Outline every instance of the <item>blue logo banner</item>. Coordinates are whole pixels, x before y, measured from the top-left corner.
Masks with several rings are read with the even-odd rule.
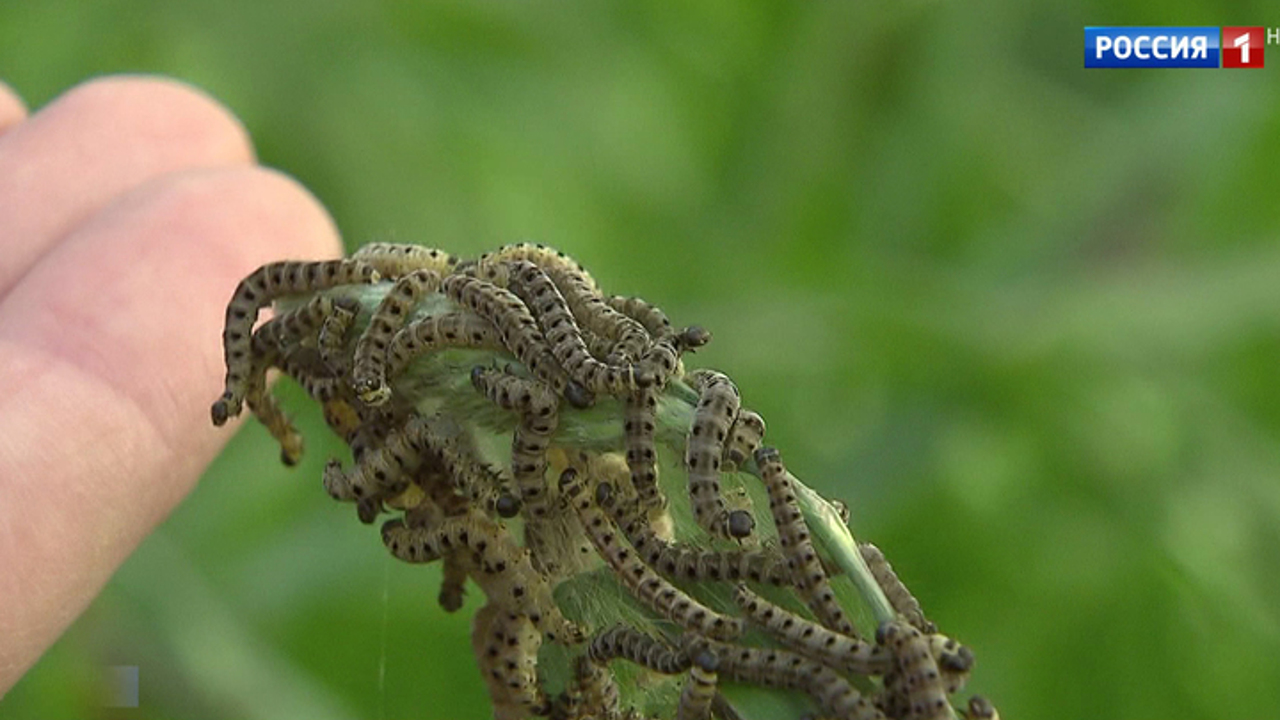
[[[1085,27],[1085,46],[1084,59],[1086,68],[1219,68],[1220,34],[1218,27],[1146,26],[1119,27],[1115,26],[1098,27]]]

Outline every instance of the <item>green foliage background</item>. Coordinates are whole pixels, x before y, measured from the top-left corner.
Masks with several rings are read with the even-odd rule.
[[[89,75],[130,70],[171,74],[205,88],[244,118],[264,161],[298,177],[330,208],[351,247],[373,240],[419,242],[470,255],[512,240],[539,239],[576,255],[610,291],[643,296],[717,336],[696,361],[730,371],[802,478],[852,505],[856,533],[881,545],[939,623],[978,653],[973,689],[994,698],[1006,718],[1265,718],[1280,708],[1280,380],[1280,48],[1263,71],[1084,71],[1081,34],[1084,24],[1280,24],[1274,4],[1174,3],[728,3],[356,2],[68,0],[0,3],[0,73],[36,107]],[[320,466],[336,450],[314,409],[286,387],[311,443],[303,466],[285,471],[260,427],[241,431],[181,509],[130,560],[91,609],[0,705],[3,718],[416,718],[483,717],[487,700],[470,656],[465,615],[445,616],[434,604],[439,571],[393,563],[371,529],[320,491]],[[119,712],[101,708],[104,665],[139,665],[143,708]]]

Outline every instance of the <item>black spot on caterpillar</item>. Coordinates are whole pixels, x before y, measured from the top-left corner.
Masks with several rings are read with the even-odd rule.
[[[842,672],[866,675],[882,675],[894,668],[893,656],[878,646],[834,632],[764,599],[740,584],[734,590],[734,600],[750,620],[786,646],[810,659]]]
[[[686,444],[685,464],[688,471],[690,496],[695,518],[699,525],[714,536],[729,539],[738,539],[748,536],[754,528],[754,519],[744,510],[728,511],[720,491],[720,470],[724,446],[729,430],[738,414],[740,400],[736,386],[724,374],[712,372],[701,375],[698,384],[700,395]]]
[[[920,604],[906,586],[898,577],[880,549],[872,543],[859,543],[860,554],[895,611],[913,626],[928,634],[935,633],[937,629],[936,625],[927,619]]]
[[[948,708],[947,697],[939,669],[931,651],[929,642],[918,629],[902,621],[889,621],[881,624],[876,633],[877,643],[890,651],[895,658],[896,672],[885,677],[885,688],[890,697],[889,707],[904,710],[903,716],[911,719],[930,720],[947,717]]]
[[[387,350],[393,338],[407,320],[413,309],[425,295],[436,292],[440,284],[440,276],[432,270],[416,270],[397,279],[375,310],[368,326],[357,341],[354,352],[354,366],[352,372],[352,386],[358,397],[367,404],[377,406],[385,403],[390,397],[391,392],[386,383]]]
[[[603,630],[590,639],[587,650],[588,656],[593,662],[604,665],[615,659],[624,659],[635,664],[661,674],[672,675],[684,672],[692,665],[688,656],[660,640],[637,629],[621,624],[617,624]]]
[[[775,550],[767,548],[748,550],[711,550],[676,542],[669,542],[657,536],[649,525],[646,515],[639,507],[625,505],[609,495],[600,504],[614,519],[636,551],[647,563],[665,576],[692,581],[740,581],[747,580],[779,586],[789,586],[793,583],[792,574],[786,558]]]
[[[446,517],[432,524],[414,528],[397,518],[382,525],[382,540],[393,556],[410,563],[432,562],[451,552],[463,553],[468,559],[470,574],[492,603],[499,604],[527,617],[543,632],[547,640],[555,642],[581,642],[584,633],[564,616],[554,602],[547,580],[532,568],[527,550],[519,546],[504,528],[476,509],[462,516]]]
[[[686,636],[686,652],[695,653],[705,649],[714,652],[719,659],[718,676],[722,678],[768,687],[793,689],[804,692],[814,699],[824,714],[836,718],[858,720],[885,720],[885,715],[866,698],[861,696],[843,677],[830,668],[789,651],[772,649],[761,649],[730,645],[703,638]]]
[[[809,531],[799,507],[790,475],[782,463],[780,454],[775,448],[763,447],[756,450],[755,459],[770,498],[770,507],[778,532],[780,545],[789,562],[798,591],[819,620],[830,629],[857,638],[856,630],[840,607],[830,586],[829,581],[811,541]]]
[[[514,720],[531,715],[546,715],[549,710],[549,703],[539,684],[537,669],[537,654],[543,640],[528,617],[510,611],[502,605],[491,603],[480,610],[473,619],[472,643],[476,658],[489,690],[495,718],[510,718]]]
[[[568,468],[561,477],[561,491],[573,507],[587,535],[600,554],[613,569],[626,587],[639,599],[659,614],[686,629],[714,638],[733,639],[741,635],[745,626],[741,619],[723,615],[707,607],[662,577],[650,567],[633,551],[626,548],[610,518],[594,504],[584,491],[574,468]],[[597,488],[610,488],[609,484],[601,484]]]
[[[392,378],[400,374],[417,357],[445,347],[460,347],[495,350],[504,348],[501,335],[493,324],[471,313],[455,312],[425,317],[412,322],[395,334],[387,351],[387,377]]]
[[[358,259],[351,259],[317,262],[277,262],[262,266],[241,281],[228,304],[223,338],[225,359],[227,369],[224,394],[210,407],[213,424],[219,427],[240,413],[251,366],[251,331],[261,309],[277,298],[323,290],[342,285],[376,282],[380,278],[374,267]]]
[[[359,248],[353,253],[352,258],[361,260],[371,265],[384,277],[394,279],[419,270],[427,270],[442,275],[450,273],[457,264],[457,258],[443,251],[418,245],[390,243],[369,243]]]
[[[690,671],[681,693],[676,710],[676,720],[711,720],[712,704],[717,692],[717,670],[719,666],[719,659],[712,651],[704,649],[693,656]]]

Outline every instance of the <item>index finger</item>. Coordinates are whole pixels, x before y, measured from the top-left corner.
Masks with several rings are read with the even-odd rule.
[[[27,111],[24,103],[18,95],[6,84],[0,81],[0,134],[21,122],[26,118]]]

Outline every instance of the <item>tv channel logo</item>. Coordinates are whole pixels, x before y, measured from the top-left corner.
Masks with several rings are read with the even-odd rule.
[[[1132,27],[1085,27],[1085,68],[1219,68],[1220,33],[1218,27],[1175,27],[1136,26]]]
[[[1222,27],[1222,68],[1264,68],[1264,38],[1265,32],[1263,27]]]

